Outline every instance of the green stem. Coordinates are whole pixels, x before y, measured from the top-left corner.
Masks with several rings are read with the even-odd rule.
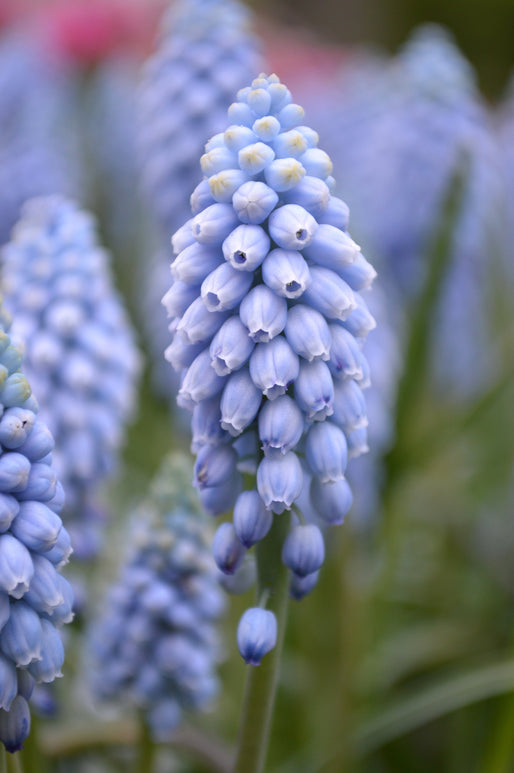
[[[0,743],[0,773],[6,773],[7,769],[6,754],[5,748],[2,743],[1,745]]]
[[[156,747],[154,743],[147,723],[142,715],[140,717],[140,734],[136,757],[136,761],[134,769],[135,773],[152,773],[155,757]]]
[[[264,767],[268,743],[286,621],[288,594],[288,569],[282,564],[281,557],[282,545],[289,528],[290,518],[285,514],[274,516],[272,528],[265,539],[257,545],[258,587],[257,598],[261,598],[263,593],[269,592],[266,608],[274,613],[277,619],[278,631],[277,643],[274,649],[266,656],[258,667],[247,666],[245,694],[233,773],[261,773]]]
[[[7,773],[23,773],[23,768],[20,757],[19,752],[16,752],[12,754],[7,754]]]

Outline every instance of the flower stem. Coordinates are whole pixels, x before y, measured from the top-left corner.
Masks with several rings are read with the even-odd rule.
[[[272,528],[265,539],[257,545],[258,588],[257,598],[267,591],[269,595],[266,607],[276,615],[278,629],[277,644],[258,667],[247,666],[245,694],[233,773],[259,773],[263,770],[266,757],[282,648],[286,623],[289,579],[288,571],[281,561],[282,544],[289,530],[290,517],[285,514],[274,516]]]
[[[150,733],[149,728],[143,716],[140,716],[140,736],[136,756],[136,765],[135,769],[136,773],[152,773],[156,748]]]
[[[23,768],[20,757],[19,753],[17,752],[11,754],[7,754],[7,773],[23,773]]]

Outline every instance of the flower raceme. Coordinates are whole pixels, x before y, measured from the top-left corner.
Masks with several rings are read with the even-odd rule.
[[[229,128],[211,138],[200,161],[204,177],[191,195],[192,218],[173,235],[172,286],[163,298],[174,337],[165,356],[182,375],[178,404],[192,411],[192,449],[197,456],[194,481],[205,509],[215,516],[234,508],[233,524],[222,523],[214,538],[214,555],[219,568],[229,575],[238,571],[248,549],[267,535],[274,517],[294,508],[297,512],[283,546],[282,561],[291,571],[291,594],[298,599],[313,587],[324,558],[323,527],[342,522],[353,500],[345,475],[347,459],[366,451],[366,409],[362,389],[369,384],[369,371],[361,345],[375,323],[360,293],[370,287],[376,273],[347,232],[349,212],[344,202],[331,194],[334,183],[330,158],[318,145],[317,133],[303,124],[304,109],[291,101],[291,94],[276,76],[260,76],[247,88],[242,89],[228,111]],[[255,665],[274,645],[277,627],[257,606],[243,615],[238,634],[239,649],[246,661]],[[243,472],[255,475],[255,489],[243,490]]]
[[[63,647],[57,628],[72,620],[72,592],[69,584],[59,572],[71,553],[70,538],[59,516],[64,500],[63,490],[52,466],[53,438],[46,425],[38,416],[38,406],[27,380],[20,370],[23,351],[9,337],[10,320],[0,301],[0,739],[9,753],[21,749],[30,729],[30,714],[27,702],[36,683],[48,683],[60,676],[64,655]]]

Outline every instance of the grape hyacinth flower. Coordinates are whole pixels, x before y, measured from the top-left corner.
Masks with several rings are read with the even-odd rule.
[[[72,592],[70,586],[59,570],[68,560],[71,551],[69,535],[59,516],[63,501],[63,490],[52,464],[53,438],[47,426],[38,415],[38,405],[27,379],[20,369],[23,355],[22,350],[9,336],[10,318],[0,301],[0,617],[0,739],[9,753],[20,749],[30,730],[29,698],[36,683],[49,683],[61,675],[64,651],[58,628],[72,619]]]
[[[165,740],[181,719],[183,711],[205,709],[217,693],[216,665],[222,653],[217,626],[224,607],[224,596],[216,581],[217,570],[210,554],[210,528],[189,484],[191,469],[180,455],[172,455],[165,460],[146,501],[137,511],[130,543],[129,554],[122,567],[118,579],[108,592],[101,617],[94,623],[89,641],[89,657],[92,662],[86,673],[93,675],[93,693],[101,700],[126,704],[141,711],[155,740]]]
[[[275,522],[290,523],[285,511],[298,510],[282,546],[282,560],[292,573],[291,593],[298,598],[313,587],[324,558],[323,527],[342,522],[352,500],[345,474],[347,459],[366,450],[366,410],[362,390],[369,382],[368,368],[361,346],[375,323],[360,292],[369,288],[376,274],[348,233],[348,207],[330,192],[334,185],[331,159],[318,145],[317,133],[303,124],[304,112],[276,76],[260,76],[240,92],[228,111],[228,128],[208,141],[200,163],[205,177],[192,195],[193,216],[171,239],[176,256],[170,267],[174,282],[163,300],[171,319],[172,342],[165,356],[182,375],[178,404],[192,411],[192,450],[197,454],[194,482],[206,511],[216,516],[234,508],[233,524],[222,523],[214,539],[214,556],[221,570],[230,574],[239,568],[248,549],[265,538]],[[276,628],[258,606],[245,614],[237,636],[243,657],[255,666],[274,645]],[[243,472],[255,476],[255,488],[243,491]]]
[[[430,361],[436,384],[446,394],[451,390],[461,398],[472,396],[485,386],[495,369],[494,347],[489,344],[494,336],[488,321],[492,274],[499,257],[502,228],[501,216],[504,198],[498,152],[492,130],[490,114],[479,95],[472,68],[459,51],[450,34],[433,24],[417,29],[398,55],[386,67],[372,69],[364,80],[358,71],[343,87],[333,93],[329,109],[318,114],[322,135],[341,174],[339,192],[349,203],[358,240],[375,256],[381,275],[397,287],[406,307],[416,302],[429,272],[428,252],[443,216],[442,207],[451,179],[466,158],[468,169],[445,276],[433,318]]]
[[[56,196],[30,200],[24,207],[22,217],[13,231],[12,240],[3,249],[3,284],[6,306],[16,317],[12,332],[26,343],[25,370],[39,399],[42,413],[56,440],[55,465],[66,491],[66,526],[70,530],[77,557],[88,558],[97,551],[95,541],[101,517],[94,501],[95,489],[114,469],[126,425],[132,414],[140,364],[132,330],[121,300],[112,284],[107,253],[98,246],[93,218],[69,200]]]

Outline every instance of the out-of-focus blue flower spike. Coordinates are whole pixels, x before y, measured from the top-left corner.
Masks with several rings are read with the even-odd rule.
[[[189,195],[200,178],[199,160],[207,138],[224,128],[226,112],[236,93],[260,67],[257,40],[250,32],[251,16],[247,8],[235,0],[217,0],[207,3],[202,0],[183,0],[164,16],[158,51],[147,62],[140,91],[140,141],[143,178],[150,202],[165,232],[172,232],[185,217],[189,204]],[[215,195],[222,189],[229,190],[221,180],[213,180],[212,176],[223,175],[226,165],[219,166],[219,153],[211,151],[236,152],[238,148],[222,147],[217,142],[215,147],[210,145],[203,163],[204,173],[211,176],[210,184]],[[187,81],[188,89],[182,88]]]
[[[255,666],[259,665],[263,657],[275,647],[277,639],[277,624],[274,613],[256,606],[245,611],[239,622],[237,633],[237,640],[239,652],[247,664]]]
[[[318,571],[323,563],[325,554],[324,541],[319,527],[313,524],[297,524],[292,527],[284,543],[282,553],[282,562],[296,574],[303,577]]]
[[[13,334],[21,336],[25,330],[25,373],[40,402],[41,414],[52,433],[36,418],[29,434],[26,422],[21,429],[15,422],[21,418],[12,407],[4,416],[5,432],[13,429],[11,445],[31,468],[21,499],[26,500],[12,527],[13,533],[32,550],[51,549],[57,540],[60,521],[45,510],[44,501],[52,511],[62,505],[62,492],[44,457],[52,450],[56,471],[66,490],[65,518],[77,535],[83,523],[84,531],[76,546],[88,538],[88,508],[95,489],[114,469],[126,426],[133,414],[140,363],[132,329],[121,300],[112,283],[107,254],[98,245],[93,218],[72,202],[59,195],[27,201],[8,247],[3,251],[3,279],[6,290],[5,302],[13,313]],[[7,405],[20,405],[29,386],[21,375],[15,371],[4,383],[0,398]],[[29,530],[33,532],[39,518],[48,526],[54,521],[55,533],[42,536],[40,542],[27,542]],[[0,476],[12,466],[17,457],[11,453],[3,455],[0,465]],[[58,440],[54,450],[51,434]],[[8,348],[3,355],[11,359]],[[25,292],[28,282],[32,292]],[[80,549],[77,554],[91,554]]]
[[[92,688],[95,697],[142,711],[155,740],[166,738],[180,721],[184,711],[207,709],[219,688],[215,670],[222,653],[217,627],[224,608],[224,596],[218,585],[218,571],[210,553],[211,532],[209,523],[200,509],[198,500],[188,485],[192,471],[184,456],[176,454],[166,459],[151,486],[147,498],[134,514],[127,550],[118,578],[107,595],[102,616],[94,622],[88,641],[88,673],[94,673]],[[227,542],[221,534],[222,552],[227,560]]]

